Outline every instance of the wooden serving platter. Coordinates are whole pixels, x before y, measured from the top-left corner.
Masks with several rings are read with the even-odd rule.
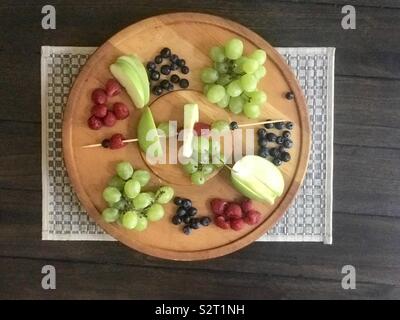
[[[129,26],[104,43],[91,57],[77,78],[70,95],[64,117],[63,130],[63,145],[64,157],[69,176],[78,197],[90,216],[109,234],[129,247],[150,255],[173,260],[199,260],[221,256],[237,250],[253,242],[269,230],[287,210],[299,189],[306,171],[310,146],[310,128],[308,112],[304,97],[294,75],[278,52],[261,37],[239,24],[216,16],[196,13],[176,13],[152,17]],[[156,122],[169,120],[183,121],[182,101],[197,101],[200,106],[200,117],[209,122],[218,119],[234,120],[240,123],[251,122],[245,116],[236,116],[209,103],[201,95],[200,69],[211,64],[208,54],[210,47],[222,44],[234,36],[243,40],[246,54],[259,47],[267,52],[266,75],[259,85],[268,95],[268,103],[263,109],[261,119],[286,119],[294,122],[295,127],[292,133],[294,145],[290,152],[293,159],[280,167],[285,179],[285,193],[272,205],[258,205],[258,209],[263,213],[263,222],[256,226],[247,226],[239,232],[223,230],[214,225],[196,230],[189,237],[170,222],[177,206],[171,203],[166,205],[166,216],[160,221],[151,223],[146,231],[140,232],[127,230],[115,224],[104,223],[100,214],[106,206],[101,194],[108,181],[115,173],[115,164],[122,160],[131,162],[136,168],[147,169],[153,174],[148,191],[160,185],[171,185],[178,196],[190,198],[201,214],[211,216],[209,205],[210,198],[222,197],[228,200],[241,199],[241,195],[231,186],[229,170],[223,169],[203,186],[190,185],[177,164],[175,168],[149,165],[144,159],[137,143],[131,143],[122,149],[112,150],[101,148],[85,149],[81,146],[99,142],[115,133],[121,133],[130,138],[136,137],[136,131],[141,109],[136,109],[125,92],[109,101],[122,101],[130,107],[130,119],[118,122],[116,126],[95,131],[88,129],[87,122],[92,104],[90,97],[93,89],[103,86],[111,76],[109,66],[120,55],[134,53],[145,62],[153,59],[162,47],[167,47],[186,60],[191,71],[187,76],[190,82],[190,90],[175,91],[155,100],[154,95],[150,102]],[[295,96],[295,100],[286,100],[284,94],[291,90]]]

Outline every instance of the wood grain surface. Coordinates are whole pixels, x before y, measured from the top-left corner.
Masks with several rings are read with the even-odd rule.
[[[57,9],[57,30],[41,30],[41,7],[48,1],[5,1],[0,4],[0,94],[2,106],[0,112],[0,297],[6,299],[18,298],[57,299],[161,298],[182,299],[186,298],[321,299],[400,299],[400,275],[400,125],[399,93],[400,89],[400,11],[398,1],[344,1],[340,0],[282,1],[230,1],[228,7],[224,1],[179,1],[157,2],[116,0],[111,3],[105,0],[53,1]],[[302,243],[256,243],[228,256],[208,261],[182,263],[162,260],[137,253],[118,243],[90,242],[46,242],[41,240],[40,52],[40,45],[98,46],[119,30],[146,17],[180,10],[204,12],[223,16],[238,22],[257,32],[275,46],[336,46],[336,53],[333,245]],[[40,287],[41,267],[52,263],[57,269],[57,290],[45,291]],[[341,6],[352,3],[357,9],[357,30],[341,30]],[[357,273],[357,290],[343,290],[341,286],[341,268],[348,264],[355,266]]]

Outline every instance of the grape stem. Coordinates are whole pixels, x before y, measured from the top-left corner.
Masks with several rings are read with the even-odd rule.
[[[100,147],[103,145],[101,144],[90,144],[92,145],[87,145],[81,147],[83,148],[91,148]],[[138,141],[137,137],[136,139],[130,139],[122,140],[123,143],[127,143],[136,142]]]
[[[259,125],[272,123],[285,122],[285,120],[270,120],[268,121],[264,121],[260,122],[250,123],[242,124],[238,125],[239,128],[246,127],[254,126]]]

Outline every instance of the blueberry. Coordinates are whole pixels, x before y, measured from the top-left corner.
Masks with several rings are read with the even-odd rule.
[[[157,85],[158,86],[154,86],[152,90],[153,94],[157,95],[157,96],[161,95],[163,90],[162,89],[161,87]]]
[[[182,217],[186,215],[187,213],[186,209],[183,207],[179,207],[176,211],[176,215],[180,217]]]
[[[150,74],[150,79],[154,81],[156,81],[160,79],[160,74],[159,72],[154,70],[154,72],[153,70]]]
[[[181,72],[184,74],[188,74],[190,70],[189,71],[189,67],[185,66],[182,66],[181,68]]]
[[[282,136],[278,136],[275,141],[276,143],[280,145],[284,142],[284,138]]]
[[[181,67],[185,66],[186,62],[184,59],[178,59],[176,62],[176,64],[180,67]]]
[[[189,81],[186,79],[181,79],[179,82],[179,86],[184,89],[188,88],[189,86]]]
[[[282,136],[285,138],[290,138],[291,134],[290,131],[285,130],[284,132],[283,130]]]
[[[293,92],[287,92],[285,95],[286,99],[291,100],[295,99],[294,98],[294,96]]]
[[[111,143],[110,139],[104,139],[101,144],[103,148],[108,148],[110,147],[110,143]]]
[[[191,231],[191,230],[190,226],[187,225],[183,227],[183,233],[187,235],[190,235]]]
[[[147,63],[146,67],[148,71],[150,71],[155,70],[157,66],[156,65],[154,62],[151,61]]]
[[[186,215],[183,217],[183,221],[185,224],[189,224],[192,218],[193,217],[188,216],[190,215]]]
[[[280,158],[281,160],[285,162],[289,162],[291,159],[291,157],[289,153],[285,151],[281,153]]]
[[[178,225],[182,223],[182,218],[180,216],[176,215],[172,218],[172,222],[174,225]]]
[[[182,198],[179,197],[175,197],[174,200],[174,204],[180,206],[182,203]]]
[[[267,129],[271,129],[275,126],[274,125],[273,123],[268,123],[264,124],[264,127]],[[270,121],[273,119],[268,119],[265,121]]]
[[[261,157],[265,158],[268,157],[269,154],[268,150],[269,149],[265,147],[261,147],[258,151],[258,155]]]
[[[171,71],[169,66],[167,65],[163,65],[160,70],[162,74],[167,75],[169,75]]]
[[[195,218],[192,218],[190,222],[190,227],[193,229],[198,229],[200,227],[200,223],[199,219]]]
[[[240,128],[238,127],[238,123],[236,121],[232,121],[229,126],[230,126],[230,129],[233,130]]]
[[[282,162],[279,158],[274,158],[273,161],[272,161],[275,166],[279,166],[283,163]]]
[[[188,199],[183,199],[182,204],[183,208],[188,209],[191,207],[192,207],[192,202]]]
[[[173,71],[178,69],[179,68],[177,64],[173,63],[171,63],[170,66],[170,70]]]
[[[172,54],[170,57],[170,61],[175,64],[178,60],[179,58],[176,54]]]
[[[169,81],[165,79],[160,82],[160,86],[164,89],[168,89],[169,83]]]
[[[259,138],[258,141],[258,145],[261,147],[266,147],[268,143],[267,139],[265,138]]]
[[[170,81],[173,83],[178,83],[180,80],[179,76],[175,74],[174,74],[170,77]]]
[[[211,219],[208,217],[202,217],[200,220],[200,224],[204,226],[207,226],[211,223]]]
[[[285,139],[283,142],[283,146],[288,149],[290,149],[293,145],[293,144],[292,140],[288,139]]]
[[[279,130],[283,129],[284,125],[284,122],[276,122],[275,124],[274,122],[274,127]]]
[[[280,153],[277,148],[273,148],[269,150],[270,157],[271,155],[274,159],[275,158],[279,157]]]
[[[166,48],[163,48],[160,52],[161,57],[166,58],[170,57],[171,53],[171,50],[169,48],[165,47]]]
[[[294,126],[293,122],[286,122],[285,126],[288,130],[292,130]]]
[[[267,131],[263,128],[259,128],[261,129],[258,129],[257,133],[259,138],[265,138],[267,134]]]
[[[268,141],[273,142],[275,142],[277,137],[276,134],[275,134],[271,132],[269,133],[267,133],[266,137]]]
[[[174,89],[174,85],[170,82],[168,84],[168,88],[167,89],[168,91],[172,91]]]
[[[187,210],[187,214],[192,217],[196,215],[198,210],[196,209],[198,208],[192,207]]]
[[[277,149],[279,153],[285,152],[285,150],[284,145],[283,147],[282,145],[277,148]]]
[[[155,63],[158,64],[162,63],[163,59],[161,55],[157,55],[154,60]]]

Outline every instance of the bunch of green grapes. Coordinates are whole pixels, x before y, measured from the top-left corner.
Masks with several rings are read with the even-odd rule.
[[[204,84],[204,93],[209,101],[216,104],[222,108],[227,108],[235,114],[239,114],[243,112],[247,117],[252,119],[260,117],[261,107],[267,100],[267,95],[261,90],[257,90],[257,84],[266,75],[266,70],[264,66],[266,59],[266,52],[258,48],[248,56],[243,56],[243,43],[240,39],[233,38],[226,43],[224,47],[212,47],[210,51],[210,56],[213,61],[213,67],[208,67],[202,70],[201,75],[201,79]]]
[[[186,160],[187,163],[183,164],[183,170],[191,176],[191,180],[193,184],[198,185],[203,185],[207,180],[207,179],[212,173],[223,165],[222,161],[214,161],[213,157],[221,158],[220,151],[220,145],[219,141],[207,138],[203,136],[195,136],[193,142],[193,152],[192,157]]]
[[[167,203],[174,197],[174,190],[169,186],[162,186],[156,192],[142,191],[142,188],[146,186],[150,179],[150,173],[145,170],[134,170],[133,166],[128,162],[122,162],[117,164],[116,169],[116,175],[112,177],[107,186],[103,192],[103,198],[108,203],[108,207],[102,211],[102,218],[107,222],[117,222],[124,227],[128,229],[132,229],[138,231],[142,231],[146,229],[149,221],[157,221],[164,217],[164,209],[162,205]]]

